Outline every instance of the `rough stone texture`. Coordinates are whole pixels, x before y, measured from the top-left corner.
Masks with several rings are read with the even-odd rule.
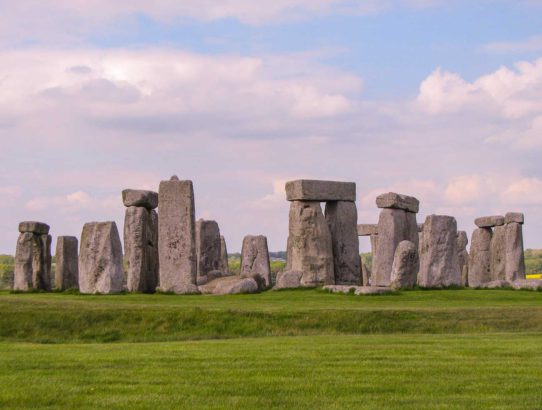
[[[286,182],[286,193],[288,201],[315,201],[319,202],[332,201],[356,201],[356,184],[352,182],[323,181],[319,180],[298,180],[294,181]]]
[[[352,293],[357,296],[366,295],[371,295],[384,294],[394,292],[390,287],[372,287],[366,286],[344,285],[328,285],[323,287],[323,289],[333,293],[341,293],[348,294]]]
[[[416,284],[419,264],[419,258],[417,249],[414,243],[406,240],[400,242],[396,250],[392,267],[390,287],[393,289],[413,288]]]
[[[143,190],[139,190],[127,189],[122,191],[122,196],[123,202],[126,207],[130,207],[134,206],[139,207],[144,207],[150,210],[154,209],[158,207],[158,193],[151,191]]]
[[[220,264],[219,269],[222,273],[224,276],[229,275],[229,271],[228,256],[226,241],[224,236],[220,236]]]
[[[475,219],[474,224],[480,228],[490,228],[492,227],[504,225],[504,216],[484,216],[486,217],[482,217]]]
[[[423,287],[445,287],[454,285],[461,286],[461,273],[459,267],[457,244],[457,223],[455,218],[450,216],[436,215],[431,215],[426,218],[423,230],[422,241],[420,244],[420,270],[418,276],[418,284]]]
[[[384,208],[401,209],[410,212],[414,213],[418,213],[419,209],[419,200],[413,197],[395,193],[393,192],[383,194],[379,195],[376,199],[376,204],[378,208]]]
[[[511,282],[511,285],[514,289],[519,290],[525,289],[528,290],[542,290],[542,280],[530,279],[518,279]]]
[[[278,273],[276,279],[276,284],[274,289],[279,289],[298,288],[302,286],[301,281],[304,272],[298,271],[284,271]]]
[[[215,279],[202,286],[199,287],[200,292],[203,294],[223,295],[228,294],[239,294],[254,293],[258,292],[258,284],[254,278],[241,278],[238,276],[229,276]]]
[[[506,245],[505,241],[506,235],[506,225],[496,226],[493,231],[490,248],[490,265],[491,279],[492,281],[501,280],[506,280]]]
[[[33,276],[32,261],[34,242],[33,240],[34,236],[31,232],[20,233],[17,242],[15,258],[14,277],[13,290],[23,291],[32,290],[34,286],[32,278]]]
[[[366,236],[377,235],[378,233],[378,225],[376,224],[358,224],[357,227],[358,236]]]
[[[522,225],[519,223],[511,222],[506,225],[505,240],[505,279],[511,282],[517,280],[525,279],[525,267],[523,242]]]
[[[21,291],[38,290],[51,290],[51,236],[46,234],[39,235],[29,232],[20,233],[17,243],[15,260],[13,289]]]
[[[511,285],[508,281],[504,280],[494,280],[480,285],[479,288],[486,289],[494,289],[506,287],[510,287]]]
[[[422,232],[423,230],[423,223],[418,223],[417,225],[418,229],[418,233]]]
[[[371,251],[373,259],[373,261],[377,252],[378,239],[378,235],[371,235],[370,238],[371,247]]]
[[[316,286],[324,284],[334,284],[334,266],[331,234],[319,202],[293,201],[290,206],[289,221],[289,234],[287,248],[287,262],[286,271],[302,271],[303,275],[300,282],[301,286]]]
[[[264,236],[257,236],[247,235],[243,240],[241,256],[241,263],[240,278],[254,278],[258,276],[264,279],[265,287],[271,286],[271,275],[269,255],[267,242],[267,238]]]
[[[469,256],[468,279],[468,287],[479,287],[483,284],[491,281],[491,240],[493,234],[491,228],[479,228],[474,230],[472,236]]]
[[[104,294],[117,293],[123,290],[124,273],[123,272],[122,249],[120,238],[115,222],[94,222],[85,224],[82,231],[81,240],[79,262],[79,288],[81,293],[100,293]]]
[[[40,235],[41,245],[41,256],[39,264],[40,268],[39,269],[41,272],[35,280],[36,283],[40,283],[40,289],[45,290],[52,290],[54,283],[53,273],[51,269],[52,267],[52,257],[51,252],[52,236],[44,234]],[[43,280],[43,283],[40,282]]]
[[[217,222],[200,219],[196,223],[196,247],[197,269],[197,277],[205,276],[212,271],[220,270],[221,260],[221,240],[219,227]]]
[[[79,289],[79,276],[78,253],[78,239],[73,236],[60,236],[57,238],[56,251],[55,288],[59,290],[74,289]]]
[[[361,270],[361,260],[359,252],[359,241],[357,229],[357,210],[355,202],[334,201],[326,203],[325,215],[331,235],[334,260],[335,285],[362,285]]]
[[[172,292],[180,294],[189,293],[197,293],[196,278],[197,269],[195,239],[195,214],[194,197],[192,181],[180,181],[175,176],[169,181],[161,181],[159,191],[159,238],[158,242],[159,246],[160,273],[159,277],[160,283],[160,290],[164,292]]]
[[[140,292],[151,293],[155,291],[158,283],[158,250],[156,224],[156,215],[155,211],[142,207],[131,206],[126,209],[124,227],[124,244],[125,258],[127,265],[127,290],[131,292]]]
[[[468,287],[468,261],[469,255],[466,248],[468,244],[468,239],[466,231],[458,231],[457,236],[458,261],[461,274],[461,286]]]
[[[522,213],[514,212],[510,212],[505,214],[505,224],[511,223],[513,222],[521,224],[525,223],[524,222],[524,214]]]
[[[50,229],[49,225],[45,223],[33,221],[24,221],[19,224],[19,228],[18,228],[20,233],[33,233],[39,235],[48,234]]]
[[[371,270],[367,267],[365,263],[362,262],[362,285],[365,286],[371,286],[371,278],[372,274]]]

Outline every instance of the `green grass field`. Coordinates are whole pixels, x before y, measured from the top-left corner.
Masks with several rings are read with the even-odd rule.
[[[542,292],[499,290],[416,290],[389,295],[360,297],[324,293],[317,290],[267,292],[255,295],[209,296],[140,295],[88,296],[62,293],[0,294],[0,408],[105,408],[109,409],[208,408],[308,408],[312,409],[377,408],[492,408],[542,409]]]

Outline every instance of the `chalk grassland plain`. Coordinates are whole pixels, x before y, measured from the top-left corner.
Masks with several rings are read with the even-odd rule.
[[[418,290],[383,296],[361,297],[331,294],[316,290],[295,290],[250,295],[206,296],[144,295],[88,296],[66,293],[0,294],[0,408],[101,408],[106,409],[235,408],[297,408],[326,409],[363,408],[492,408],[542,409],[542,292],[502,290]]]

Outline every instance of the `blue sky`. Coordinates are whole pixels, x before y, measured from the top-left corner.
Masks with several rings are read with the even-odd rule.
[[[393,190],[421,198],[420,222],[431,213],[455,215],[461,228],[471,232],[475,216],[522,210],[526,215],[526,247],[542,247],[542,166],[542,1],[351,0],[278,0],[269,5],[246,0],[200,1],[72,1],[68,0],[0,2],[0,138],[2,142],[0,186],[5,211],[0,218],[0,252],[14,253],[18,220],[37,219],[51,223],[53,235],[79,235],[84,221],[115,220],[122,228],[123,214],[120,191],[127,187],[155,189],[173,174],[195,181],[198,218],[217,219],[232,251],[239,250],[244,234],[266,234],[273,251],[286,248],[288,205],[284,197],[284,181],[304,177],[355,181],[358,185],[358,208],[360,223],[375,222],[379,213],[373,201],[377,194]]]

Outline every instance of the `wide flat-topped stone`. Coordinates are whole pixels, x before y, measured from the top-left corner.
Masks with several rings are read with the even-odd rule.
[[[286,183],[286,193],[288,201],[317,201],[321,202],[330,201],[356,201],[356,184],[353,182],[345,182],[314,180],[294,180]]]
[[[505,214],[505,224],[512,223],[516,223],[523,224],[524,222],[524,214],[522,213],[514,212],[510,212]]]
[[[25,222],[20,222],[19,227],[19,232],[22,233],[33,233],[39,235],[45,235],[49,233],[50,228],[48,224],[40,222],[34,221],[23,221]]]
[[[479,227],[480,228],[489,228],[503,225],[506,219],[502,216],[483,216],[485,217],[480,217],[474,220],[475,225]]]
[[[418,213],[419,209],[419,200],[413,197],[392,192],[379,195],[376,199],[376,204],[378,208],[383,208],[402,209],[409,212]]]
[[[137,207],[144,207],[150,210],[154,209],[158,207],[158,193],[151,191],[143,190],[126,189],[122,191],[122,196],[123,202],[126,207],[136,206]]]
[[[358,236],[366,236],[377,235],[378,233],[378,225],[376,224],[358,224],[357,227]]]

